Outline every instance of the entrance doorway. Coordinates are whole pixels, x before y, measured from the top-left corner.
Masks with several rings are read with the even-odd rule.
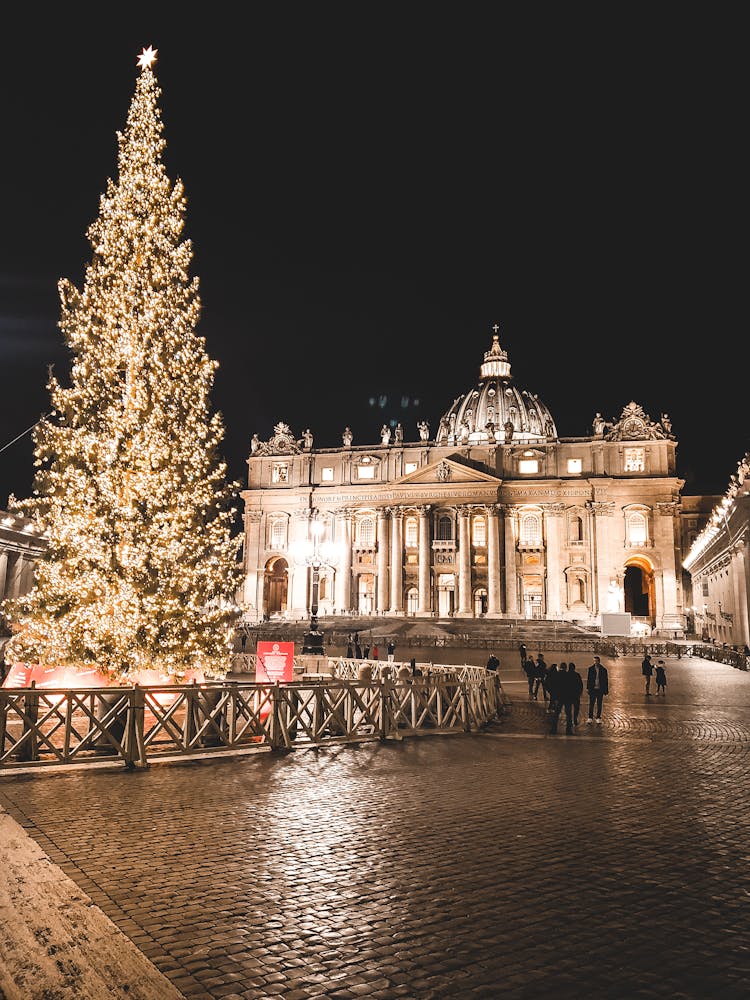
[[[653,627],[656,619],[655,598],[655,585],[653,569],[646,560],[638,560],[626,566],[623,584],[624,594],[624,610],[631,613],[634,618],[647,619]]]
[[[288,591],[288,563],[283,557],[277,557],[268,562],[264,573],[263,592],[263,616],[269,618],[274,615],[282,615],[287,611]]]

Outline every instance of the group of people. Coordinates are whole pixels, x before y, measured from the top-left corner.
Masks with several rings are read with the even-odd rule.
[[[525,645],[520,644],[521,665],[527,677],[529,697],[537,701],[541,690],[550,720],[550,733],[557,733],[561,713],[565,712],[566,734],[573,736],[578,725],[585,682],[573,662],[566,662],[547,664],[541,651],[536,658],[528,656]],[[596,655],[587,671],[585,689],[588,695],[588,711],[587,724],[602,724],[601,717],[604,697],[608,694],[608,670]]]
[[[666,673],[664,660],[660,659],[654,668],[650,654],[647,653],[644,657],[641,667],[645,682],[645,695],[650,697],[651,693],[650,688],[652,675],[655,677],[656,689],[656,695],[661,695],[666,696]]]
[[[363,647],[360,642],[359,632],[356,632],[349,635],[347,644],[346,655],[347,659],[369,659],[371,651],[373,660],[379,660],[380,651],[379,646],[376,644],[371,647],[367,642]],[[395,641],[389,640],[386,649],[388,662],[394,662],[395,654]]]

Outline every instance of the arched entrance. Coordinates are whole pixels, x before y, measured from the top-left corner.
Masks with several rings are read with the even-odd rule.
[[[653,568],[648,560],[644,558],[636,558],[626,564],[623,583],[624,597],[624,610],[632,615],[636,619],[645,620],[653,627],[656,621],[655,594],[655,584]]]
[[[263,595],[263,616],[269,618],[274,615],[282,615],[287,611],[288,591],[288,562],[282,557],[276,557],[268,561],[264,572]]]

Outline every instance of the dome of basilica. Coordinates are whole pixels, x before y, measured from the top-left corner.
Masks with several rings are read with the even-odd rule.
[[[496,332],[490,349],[485,352],[477,385],[456,399],[441,419],[436,439],[437,444],[459,444],[463,445],[517,442],[521,444],[539,442],[557,438],[557,431],[550,411],[536,394],[514,386],[507,352],[501,348]]]

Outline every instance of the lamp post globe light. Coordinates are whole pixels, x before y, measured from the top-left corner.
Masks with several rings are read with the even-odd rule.
[[[318,619],[320,579],[321,569],[335,566],[337,561],[336,545],[324,539],[326,525],[319,517],[319,512],[316,508],[309,511],[308,530],[308,538],[294,547],[293,558],[298,565],[307,567],[311,571],[310,591],[310,627],[303,640],[302,654],[324,655],[324,632],[319,628]]]

